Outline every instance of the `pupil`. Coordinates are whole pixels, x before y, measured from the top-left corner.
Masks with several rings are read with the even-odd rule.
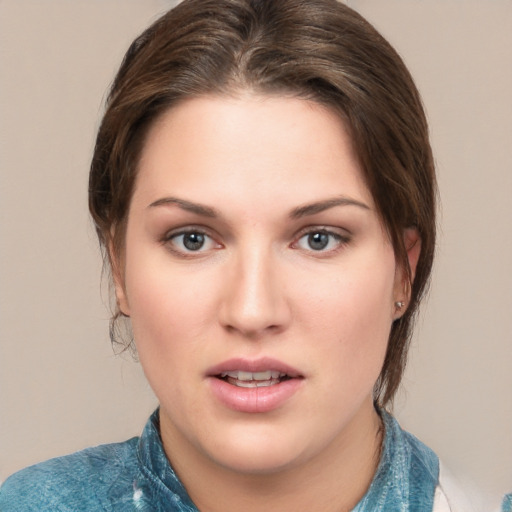
[[[308,242],[310,246],[313,250],[321,250],[325,248],[328,244],[329,240],[329,236],[325,233],[313,233],[308,236]]]
[[[184,235],[183,239],[183,243],[185,247],[189,250],[194,251],[199,250],[204,244],[204,235],[197,233],[189,233]]]

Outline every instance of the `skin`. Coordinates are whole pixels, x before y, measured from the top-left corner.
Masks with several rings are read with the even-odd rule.
[[[396,310],[395,301],[406,300],[404,273],[396,264],[393,248],[377,214],[346,129],[338,116],[316,103],[292,97],[264,97],[246,93],[236,97],[203,97],[185,101],[163,115],[150,131],[142,156],[129,212],[121,271],[115,276],[117,297],[121,310],[130,317],[141,363],[160,404],[161,434],[166,453],[195,503],[202,511],[259,510],[350,510],[364,494],[375,472],[381,442],[380,419],[372,405],[372,390],[382,367],[392,322],[406,309]],[[239,412],[228,407],[212,394],[210,367],[235,357],[251,360],[270,356],[297,369],[301,377],[297,391],[276,409],[261,413]],[[414,230],[404,231],[413,272],[419,253],[419,244]],[[183,235],[183,229],[204,235],[204,244],[197,250],[187,249],[196,235]],[[314,232],[328,241],[326,246],[311,245]]]

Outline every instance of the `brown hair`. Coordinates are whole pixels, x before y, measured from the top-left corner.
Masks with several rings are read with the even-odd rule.
[[[380,34],[356,12],[335,0],[186,0],[160,18],[131,44],[110,90],[103,120],[99,130],[91,166],[89,186],[89,206],[103,248],[112,247],[115,254],[121,254],[129,205],[133,190],[140,156],[148,130],[159,116],[179,101],[207,94],[226,95],[247,89],[262,94],[291,94],[316,101],[338,112],[350,130],[364,174],[382,220],[388,231],[398,261],[410,274],[403,234],[405,227],[415,227],[420,234],[422,247],[408,307],[404,315],[393,323],[383,368],[374,390],[374,400],[383,406],[392,400],[403,374],[414,315],[428,283],[434,255],[436,187],[433,160],[428,138],[428,129],[419,94],[401,58]]]

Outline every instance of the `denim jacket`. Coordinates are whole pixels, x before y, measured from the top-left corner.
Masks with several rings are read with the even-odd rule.
[[[62,512],[111,511],[122,512],[135,511],[198,512],[196,508],[166,458],[159,433],[159,418],[157,410],[148,421],[140,438],[134,438],[122,443],[105,445],[84,450],[71,455],[50,460],[23,470],[8,478],[0,490],[0,512]],[[378,469],[368,491],[352,512],[432,512],[435,490],[438,483],[439,463],[436,455],[412,435],[402,430],[395,419],[382,411],[385,428],[384,444]]]
[[[512,493],[508,494],[503,498],[502,508],[502,512],[512,512]]]

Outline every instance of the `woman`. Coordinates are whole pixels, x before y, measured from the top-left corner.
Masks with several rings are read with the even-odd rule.
[[[439,480],[439,463],[434,453],[400,427],[384,408],[391,403],[403,373],[412,321],[429,279],[435,243],[435,180],[427,126],[417,90],[396,52],[356,13],[336,1],[187,0],[158,20],[132,44],[113,85],[98,136],[90,173],[90,209],[111,266],[118,307],[112,326],[113,335],[125,316],[130,319],[136,351],[160,405],[139,439],[92,449],[26,469],[7,480],[0,493],[1,510],[245,510],[441,510],[448,505]]]

